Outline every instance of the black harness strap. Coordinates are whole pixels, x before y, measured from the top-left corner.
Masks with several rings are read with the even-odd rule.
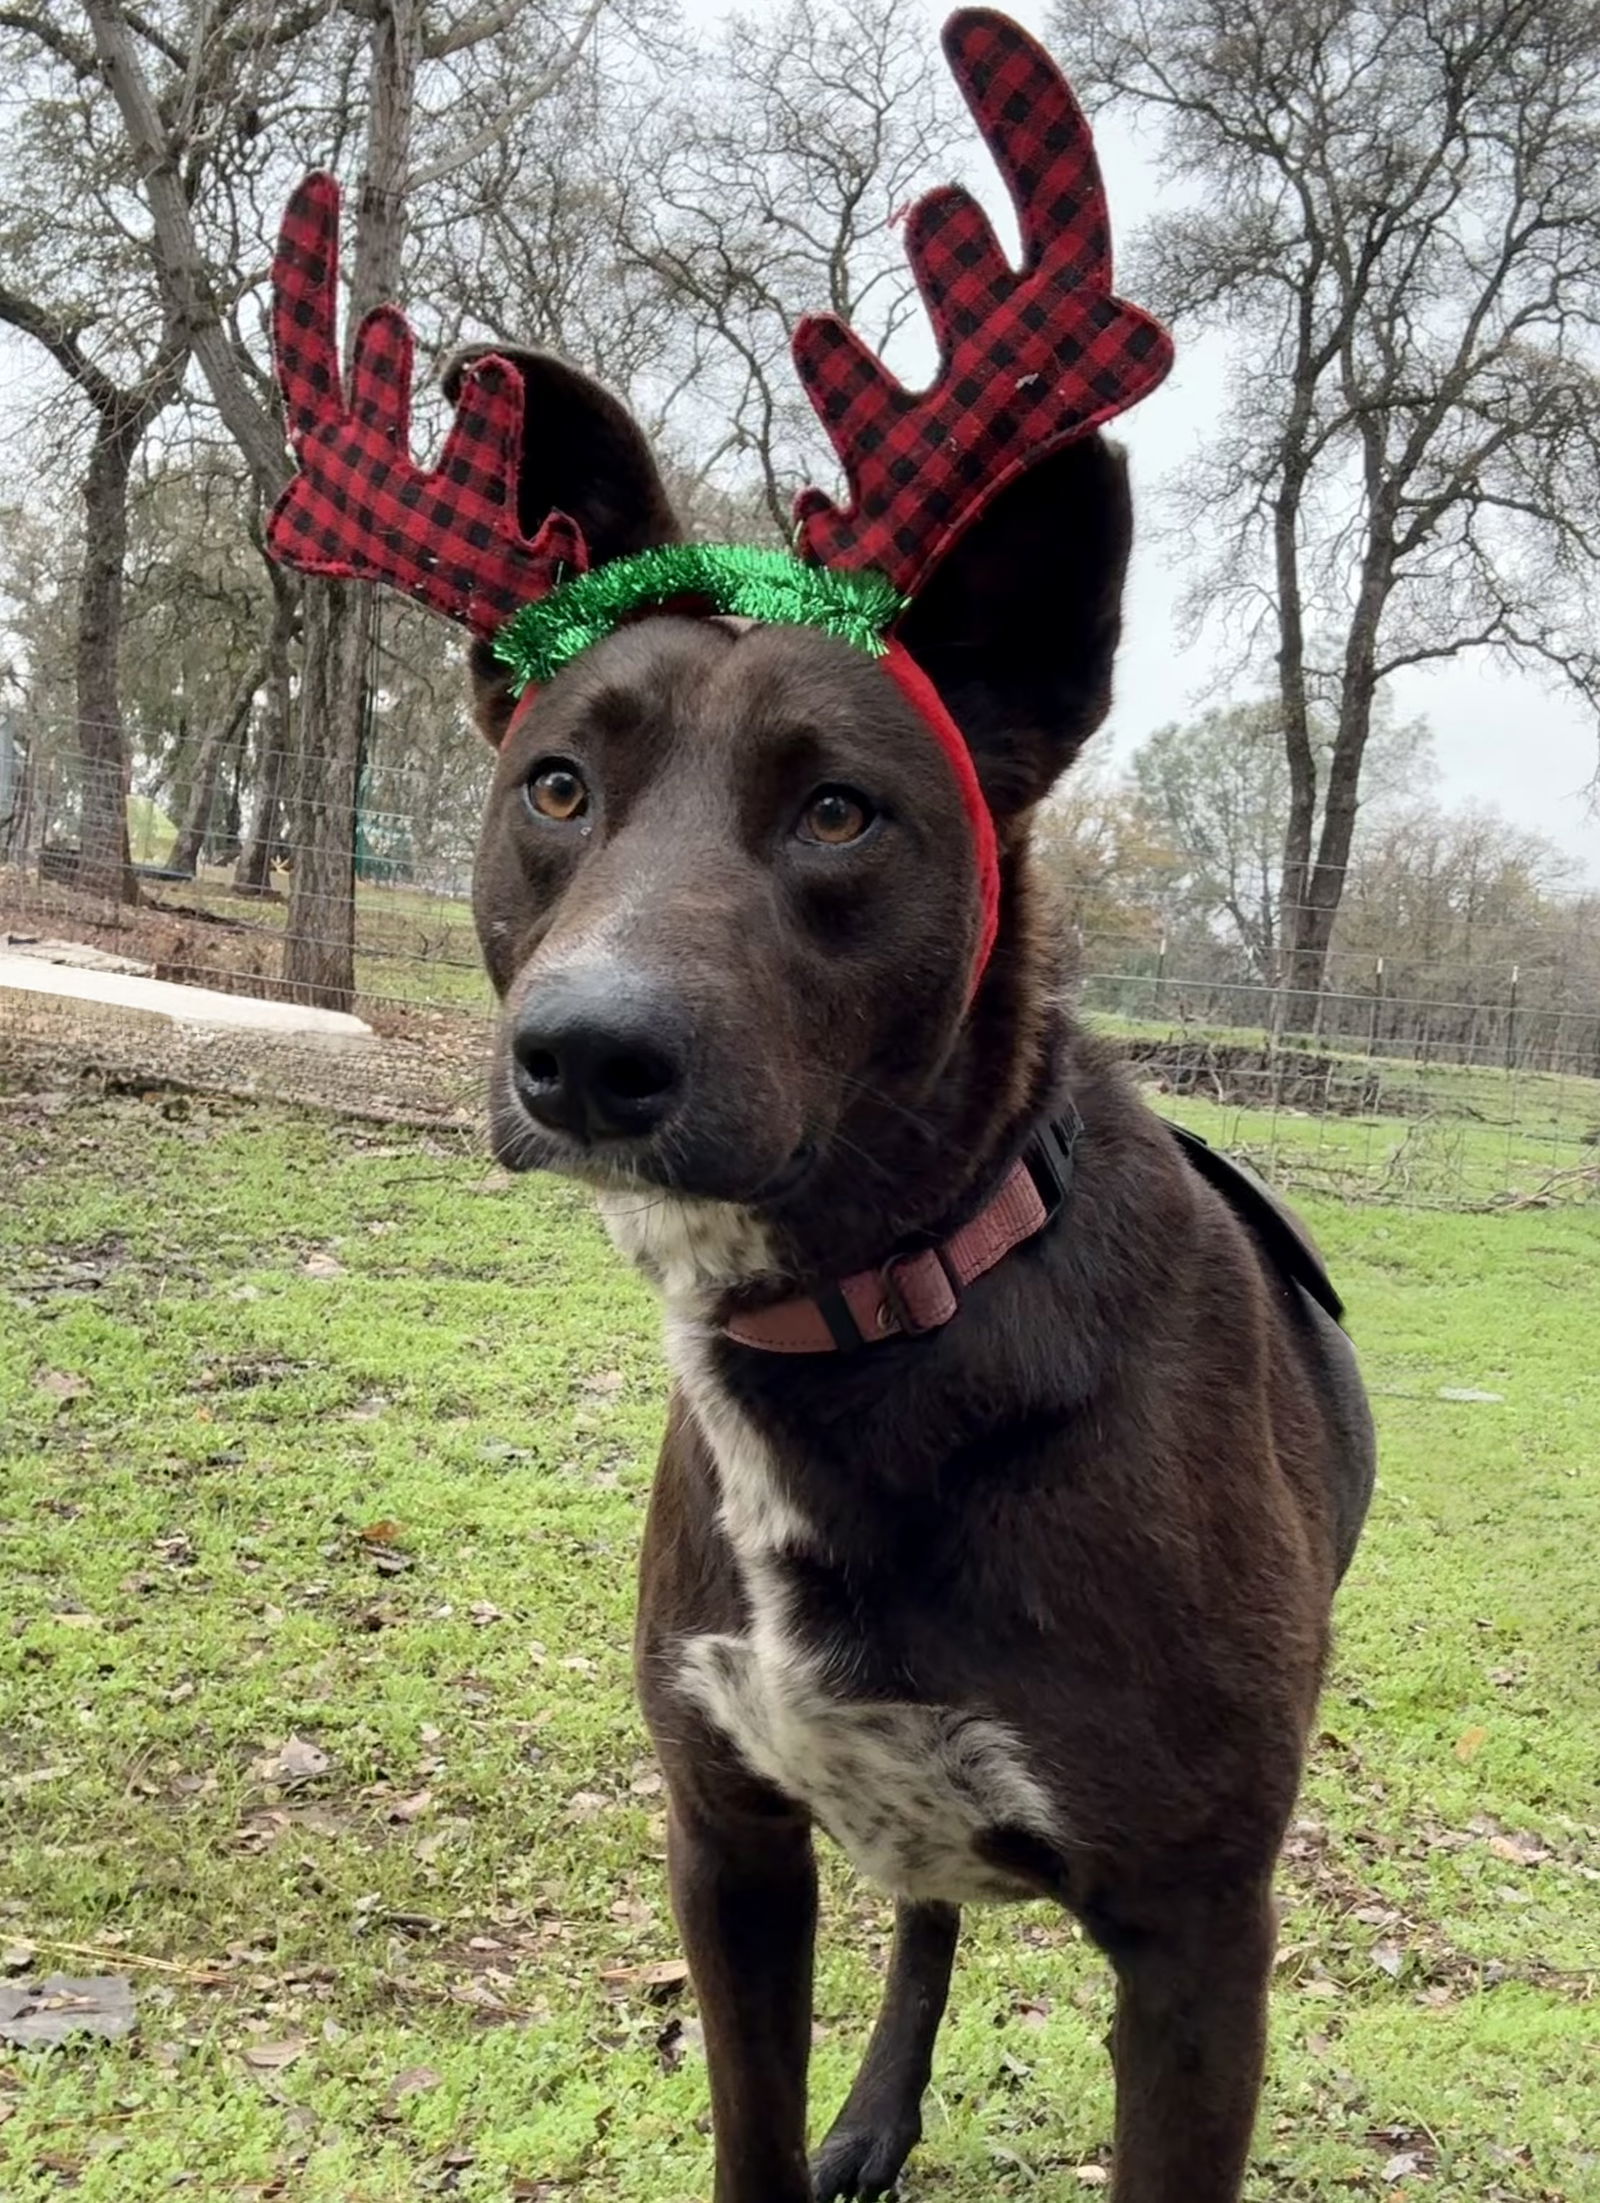
[[[1299,1285],[1337,1322],[1343,1322],[1344,1306],[1315,1245],[1302,1223],[1250,1168],[1213,1149],[1203,1137],[1167,1120],[1163,1120],[1194,1169],[1225,1198],[1280,1273]]]

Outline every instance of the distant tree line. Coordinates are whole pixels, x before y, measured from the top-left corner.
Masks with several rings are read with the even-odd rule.
[[[1600,894],[1557,844],[1480,807],[1442,808],[1429,792],[1436,779],[1434,739],[1425,726],[1381,717],[1369,752],[1368,795],[1353,837],[1323,985],[1303,1019],[1289,1014],[1307,999],[1285,982],[1294,938],[1284,932],[1283,847],[1289,796],[1275,700],[1211,710],[1192,724],[1163,727],[1135,751],[1125,773],[1090,766],[1044,811],[1041,841],[1047,875],[1077,943],[1081,985],[1093,1006],[1182,1022],[1318,1035],[1384,1053],[1569,1069],[1600,1077]],[[1324,752],[1335,736],[1314,724],[1313,745]]]

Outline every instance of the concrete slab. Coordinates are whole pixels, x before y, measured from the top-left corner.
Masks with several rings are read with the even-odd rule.
[[[59,964],[22,953],[0,951],[0,988],[104,1005],[117,1009],[164,1017],[179,1026],[216,1028],[364,1043],[375,1037],[367,1023],[352,1015],[284,1001],[274,1001],[147,978],[120,972]]]
[[[135,976],[153,976],[155,967],[149,960],[122,956],[81,943],[12,933],[8,938],[0,938],[0,954],[12,953],[48,963],[101,971],[116,971]]]

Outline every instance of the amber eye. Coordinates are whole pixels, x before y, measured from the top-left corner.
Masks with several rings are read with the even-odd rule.
[[[586,782],[576,766],[564,759],[552,758],[539,761],[526,783],[526,799],[531,810],[540,817],[558,823],[567,823],[582,817],[587,810],[589,797]]]
[[[877,815],[868,799],[855,790],[844,786],[828,786],[817,790],[808,801],[801,818],[798,831],[801,839],[831,846],[843,846],[858,841],[872,827]]]

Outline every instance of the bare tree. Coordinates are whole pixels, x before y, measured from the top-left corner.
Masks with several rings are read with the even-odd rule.
[[[625,263],[646,273],[675,312],[680,339],[663,411],[706,480],[754,486],[764,522],[780,540],[788,536],[791,497],[817,433],[790,363],[789,341],[800,314],[825,307],[841,314],[883,351],[917,314],[916,293],[893,225],[918,186],[937,176],[966,134],[938,56],[899,0],[793,0],[780,12],[735,17],[714,50],[691,55],[692,81],[670,89],[638,136],[639,157],[623,180]]]
[[[119,684],[129,490],[135,458],[151,424],[180,393],[187,357],[182,332],[171,315],[136,310],[141,281],[148,298],[148,268],[111,219],[106,180],[80,151],[85,105],[78,84],[87,53],[71,39],[65,86],[47,86],[30,66],[27,44],[0,17],[0,61],[20,68],[33,97],[11,141],[0,182],[0,320],[40,345],[88,410],[92,429],[80,476],[82,539],[74,643],[79,801],[78,884],[99,895],[136,901],[138,887],[129,860],[126,809],[128,778]],[[60,186],[60,196],[40,189],[41,170]],[[44,64],[59,81],[61,70],[52,56]]]
[[[1480,648],[1568,683],[1600,712],[1600,652],[1594,645],[1600,530],[1600,19],[1587,0],[1090,0],[1059,17],[1060,37],[1086,91],[1160,123],[1164,162],[1185,200],[1141,239],[1139,294],[1191,329],[1226,327],[1235,338],[1230,413],[1180,486],[1184,528],[1213,552],[1192,602],[1198,611],[1229,605],[1274,656],[1290,795],[1281,889],[1286,981],[1297,1015],[1314,1014],[1350,856],[1375,698],[1398,670]],[[1312,728],[1319,702],[1331,713],[1336,738],[1320,776]]]
[[[1151,836],[1176,854],[1165,904],[1172,919],[1230,931],[1244,953],[1252,979],[1271,989],[1282,985],[1287,944],[1280,930],[1283,850],[1292,794],[1280,713],[1275,698],[1210,709],[1192,724],[1170,724],[1151,735],[1132,756],[1130,778]],[[1414,791],[1432,763],[1432,739],[1422,722],[1396,723],[1390,711],[1378,710],[1366,753],[1364,823]],[[1337,730],[1325,714],[1313,712],[1309,733],[1318,778],[1325,786]]]
[[[138,168],[165,298],[264,500],[274,496],[288,474],[280,422],[242,340],[234,304],[255,270],[210,262],[184,177],[198,135],[233,125],[306,62],[301,40],[335,66],[339,134],[352,107],[363,122],[363,163],[348,259],[350,329],[373,306],[400,294],[409,196],[485,153],[551,95],[580,61],[600,0],[562,10],[511,0],[481,9],[426,6],[423,0],[328,0],[300,11],[268,7],[260,0],[225,0],[178,34],[152,35],[149,17],[117,0],[84,0],[97,54]],[[304,590],[303,649],[293,790],[294,856],[284,956],[284,982],[303,999],[346,1008],[355,995],[354,828],[372,632],[371,591],[345,584],[311,582]],[[494,51],[491,100],[467,60]]]

